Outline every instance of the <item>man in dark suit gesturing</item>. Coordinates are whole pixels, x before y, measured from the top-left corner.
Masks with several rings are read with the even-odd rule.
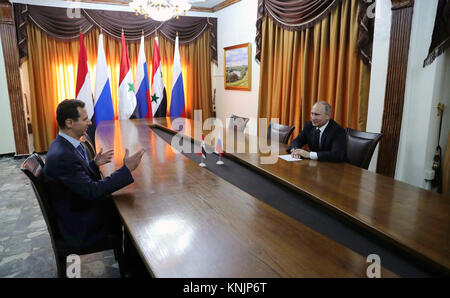
[[[111,199],[108,195],[134,181],[131,172],[137,168],[144,153],[143,149],[131,156],[126,152],[123,161],[123,166],[108,177],[102,179],[99,170],[99,166],[109,163],[113,157],[113,150],[105,152],[101,149],[94,159],[89,161],[85,151],[79,140],[85,133],[91,122],[88,117],[84,102],[77,100],[65,100],[57,106],[57,120],[60,130],[58,135],[51,145],[46,156],[46,162],[44,168],[44,172],[50,195],[52,208],[55,214],[58,227],[62,237],[70,247],[79,249],[108,243],[112,234],[121,237],[122,231],[120,219]]]
[[[346,134],[344,129],[331,118],[332,107],[327,102],[319,101],[313,107],[311,113],[311,121],[307,122],[303,130],[298,137],[294,139],[288,151],[294,158],[308,158],[313,160],[326,161],[332,161],[337,162],[345,160],[346,150]],[[307,144],[311,151],[307,151],[300,148]]]

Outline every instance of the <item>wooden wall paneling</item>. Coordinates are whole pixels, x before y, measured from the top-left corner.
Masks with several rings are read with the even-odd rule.
[[[403,110],[406,80],[411,29],[414,1],[412,0],[406,1],[396,0],[392,0],[392,18],[390,44],[387,79],[386,87],[384,108],[381,132],[385,135],[380,142],[377,167],[377,173],[389,176],[394,178],[396,166],[401,128]]]
[[[23,98],[22,97],[22,91],[19,67],[19,58],[17,45],[15,25],[13,16],[12,5],[2,1],[0,4],[0,31],[2,43],[8,89],[11,110],[16,151],[16,155],[22,155],[29,154],[28,136],[27,131]]]

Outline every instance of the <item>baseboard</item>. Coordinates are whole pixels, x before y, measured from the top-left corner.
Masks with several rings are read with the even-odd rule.
[[[15,154],[14,152],[12,153],[8,153],[0,154],[0,158],[7,157],[12,157],[17,160],[24,159],[28,158],[32,153],[28,154]],[[41,152],[37,153],[40,155],[44,155],[48,152]],[[37,152],[32,152],[35,153]]]
[[[15,156],[14,154],[14,159],[18,160],[20,159],[24,159],[28,158],[31,154],[16,154]]]
[[[13,157],[15,153],[13,152],[11,153],[6,153],[0,154],[0,158],[5,157]]]
[[[31,154],[36,153],[40,155],[46,155],[47,153],[47,151],[43,151],[45,152],[33,152],[29,154],[18,154],[14,155],[14,159],[24,159],[28,158]]]

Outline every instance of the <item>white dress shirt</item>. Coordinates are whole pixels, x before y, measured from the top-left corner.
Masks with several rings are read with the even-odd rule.
[[[75,148],[77,148],[80,144],[81,142],[78,140],[60,131],[59,134],[61,136],[71,143],[74,147]]]

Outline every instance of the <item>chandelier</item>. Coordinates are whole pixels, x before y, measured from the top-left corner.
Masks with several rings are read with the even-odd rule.
[[[191,4],[188,3],[187,0],[134,0],[129,3],[130,8],[136,12],[136,15],[141,14],[145,16],[161,22],[167,21],[173,17],[177,17],[183,14],[191,8]]]

